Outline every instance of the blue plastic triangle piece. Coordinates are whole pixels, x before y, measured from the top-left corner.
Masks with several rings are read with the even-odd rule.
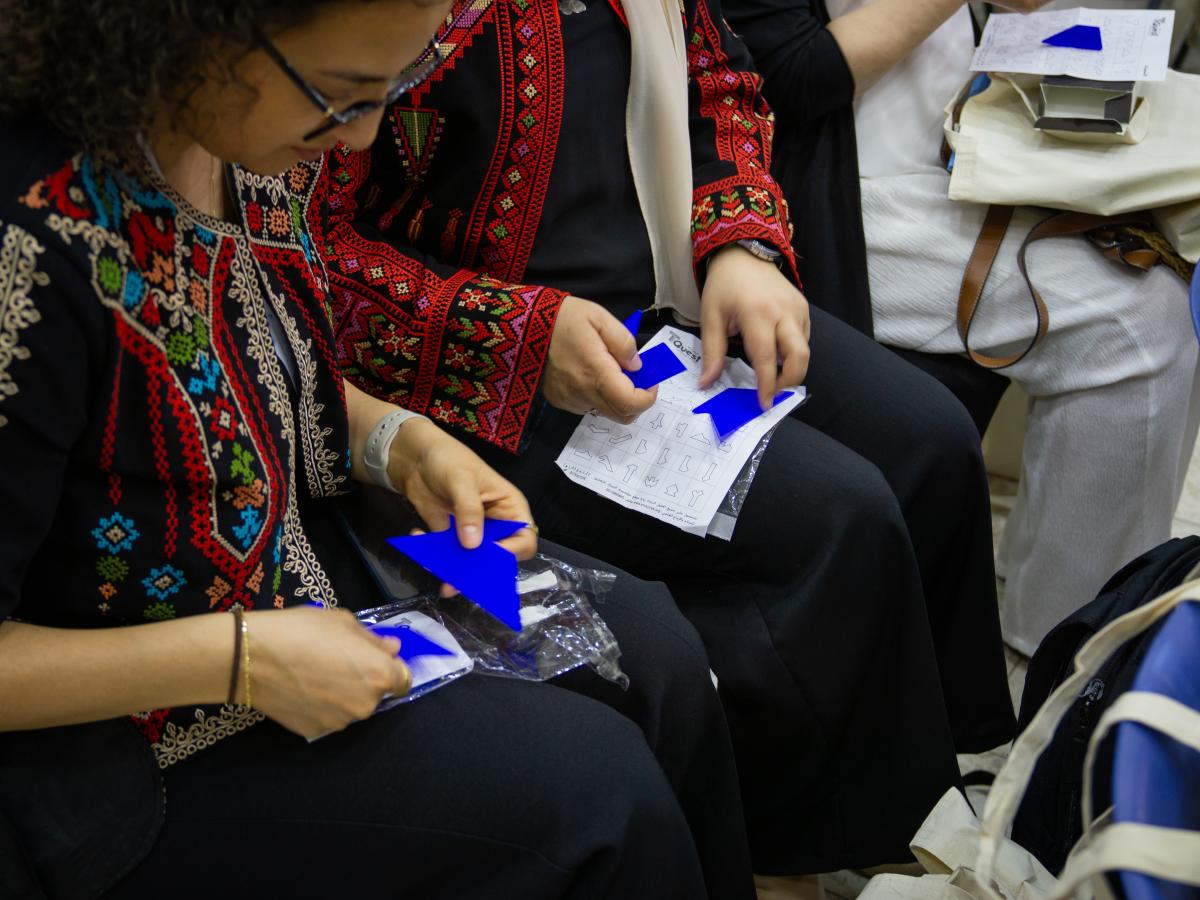
[[[625,372],[637,389],[648,389],[686,370],[686,366],[665,343],[660,343],[638,355],[642,362],[642,368],[635,372]]]
[[[406,662],[410,662],[414,659],[421,656],[451,656],[455,655],[453,651],[427,638],[423,635],[404,625],[373,625],[369,630],[381,637],[394,637],[400,640],[399,657]]]
[[[528,527],[528,523],[524,522],[485,518],[484,525],[483,542],[499,542],[513,535],[524,528]],[[456,530],[456,521],[454,516],[449,517],[451,531]]]
[[[1043,40],[1044,44],[1059,47],[1092,51],[1099,51],[1103,50],[1101,31],[1099,27],[1087,25],[1074,25]]]
[[[693,413],[709,415],[721,440],[763,413],[758,401],[757,390],[748,388],[728,388],[693,409]],[[772,406],[777,405],[792,395],[792,391],[782,391],[775,396]]]
[[[454,586],[465,597],[491,614],[514,631],[521,630],[517,589],[517,565],[515,555],[495,543],[486,540],[477,548],[469,550],[462,547],[454,530],[450,529],[419,535],[388,538],[388,543],[439,579]]]
[[[627,330],[636,338],[639,330],[643,314],[643,311],[639,309],[634,311],[631,315],[626,318],[623,323]]]

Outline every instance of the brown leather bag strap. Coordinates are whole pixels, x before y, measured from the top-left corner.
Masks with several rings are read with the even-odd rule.
[[[1034,307],[1037,326],[1033,337],[1023,349],[1012,355],[1000,357],[985,355],[971,348],[969,341],[970,330],[978,310],[984,287],[1013,214],[1013,207],[990,205],[964,273],[957,305],[957,329],[967,354],[976,364],[989,369],[1000,369],[1013,365],[1023,359],[1048,332],[1049,314],[1043,298],[1033,284],[1027,268],[1026,251],[1031,243],[1047,238],[1088,233],[1098,228],[1131,225],[1145,228],[1151,225],[1146,218],[1138,215],[1108,217],[1082,213],[1064,212],[1052,214],[1033,227],[1023,241],[1017,255],[1018,266],[1025,281]]]

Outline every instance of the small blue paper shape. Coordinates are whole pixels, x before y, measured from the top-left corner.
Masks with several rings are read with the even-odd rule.
[[[635,311],[624,320],[623,324],[630,333],[636,338],[639,330],[643,314],[641,309]]]
[[[709,415],[721,440],[763,413],[758,401],[757,390],[748,388],[728,388],[693,409],[693,413]],[[792,396],[793,391],[782,391],[775,396],[772,407]]]
[[[516,632],[521,630],[517,589],[517,565],[515,556],[495,542],[525,527],[527,523],[506,522],[499,520],[485,520],[483,543],[472,551],[462,547],[457,536],[452,518],[450,527],[443,531],[418,535],[387,538],[389,544],[441,580],[454,585],[460,593]]]
[[[685,366],[665,343],[660,343],[639,354],[643,367],[635,372],[625,372],[637,389],[648,389],[686,370]]]
[[[1085,25],[1074,25],[1043,40],[1043,43],[1051,46],[1092,51],[1102,51],[1102,39],[1100,27]]]
[[[407,663],[418,657],[425,656],[451,656],[455,655],[453,651],[427,638],[423,635],[404,625],[372,625],[369,630],[381,637],[394,637],[400,640],[399,657]]]

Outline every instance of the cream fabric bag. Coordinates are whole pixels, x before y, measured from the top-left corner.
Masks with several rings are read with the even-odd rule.
[[[1103,872],[1125,869],[1200,887],[1200,833],[1133,823],[1111,823],[1111,810],[1092,821],[1091,775],[1098,747],[1113,726],[1122,721],[1136,721],[1163,733],[1200,752],[1200,713],[1163,695],[1132,691],[1123,694],[1101,719],[1091,739],[1085,764],[1083,809],[1085,821],[1091,825],[1072,851],[1060,877],[1056,879],[1029,853],[1006,837],[1037,761],[1073,702],[1105,661],[1119,646],[1152,626],[1182,602],[1200,598],[1200,580],[1192,581],[1109,624],[1082,647],[1075,658],[1075,673],[1054,691],[1022,735],[1018,738],[989,795],[982,823],[955,788],[945,794],[915,835],[910,848],[929,875],[914,877],[890,874],[874,877],[860,896],[861,900],[1060,900],[1073,897],[1112,900]]]
[[[1169,71],[1165,81],[1145,83],[1145,96],[1127,134],[1122,143],[1098,142],[1090,135],[1069,139],[1033,130],[1030,105],[1016,84],[1006,76],[993,76],[989,87],[962,106],[956,129],[952,118],[961,93],[946,107],[945,135],[956,156],[949,187],[950,200],[1011,206],[1031,205],[1107,216],[1152,210],[1159,228],[1186,260],[1200,260],[1200,76]]]

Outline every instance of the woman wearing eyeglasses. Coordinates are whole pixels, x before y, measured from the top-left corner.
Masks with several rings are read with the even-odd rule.
[[[669,897],[753,896],[730,741],[699,640],[663,590],[621,575],[601,611],[620,642],[628,692],[581,671],[547,685],[474,677],[370,719],[382,695],[406,693],[412,680],[394,641],[374,637],[337,606],[376,606],[380,595],[339,545],[323,508],[359,480],[404,492],[429,528],[444,528],[453,512],[463,544],[478,545],[483,516],[532,522],[524,496],[433,423],[345,386],[333,358],[323,268],[306,228],[313,170],[303,163],[337,141],[360,147],[371,143],[384,105],[434,71],[440,51],[426,40],[449,10],[445,0],[379,0],[375,2],[59,0],[0,3],[0,511],[0,897],[184,896]],[[721,853],[723,881],[706,885],[698,857]],[[522,558],[536,549],[532,526],[504,543]]]

